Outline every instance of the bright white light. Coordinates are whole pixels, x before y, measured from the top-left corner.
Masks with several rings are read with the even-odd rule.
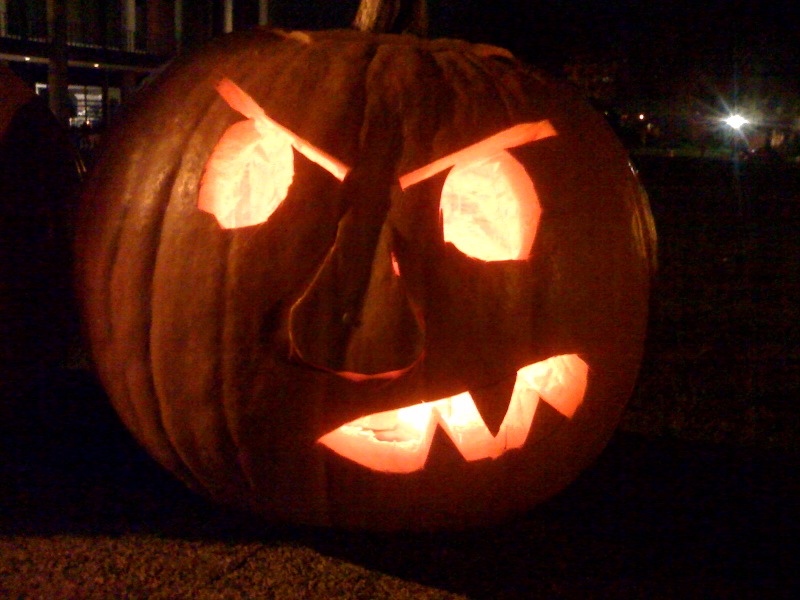
[[[645,119],[645,115],[643,114],[639,114],[638,116],[639,120],[643,120]]]
[[[725,123],[735,130],[739,130],[744,125],[750,123],[747,119],[738,114],[734,114],[724,120]]]

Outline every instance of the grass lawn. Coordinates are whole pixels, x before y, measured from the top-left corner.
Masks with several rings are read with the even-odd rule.
[[[653,294],[653,309],[647,349],[638,387],[622,424],[623,429],[711,442],[785,449],[796,452],[800,449],[800,422],[797,418],[800,395],[800,168],[796,165],[769,165],[693,159],[673,159],[643,156],[635,159],[650,197],[659,235],[659,270]]]

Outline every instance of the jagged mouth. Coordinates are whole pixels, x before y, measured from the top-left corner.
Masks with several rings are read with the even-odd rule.
[[[526,443],[539,402],[545,402],[567,418],[571,418],[584,399],[588,374],[588,365],[575,354],[557,356],[523,367],[517,371],[507,411],[496,435],[492,434],[481,416],[469,391],[452,396],[397,409],[364,416],[343,425],[319,438],[319,442],[337,454],[371,470],[389,473],[411,473],[424,468],[437,426],[441,426],[466,461],[498,458],[510,450],[520,448]]]

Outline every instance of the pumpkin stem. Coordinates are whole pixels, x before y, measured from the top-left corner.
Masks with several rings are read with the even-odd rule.
[[[409,33],[426,37],[428,28],[428,16],[426,0],[361,0],[358,11],[353,23],[353,27],[364,32],[383,33]]]

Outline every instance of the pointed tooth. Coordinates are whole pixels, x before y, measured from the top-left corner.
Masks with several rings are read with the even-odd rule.
[[[516,373],[502,380],[495,384],[477,389],[469,391],[479,412],[492,436],[496,436],[506,415],[514,388],[516,380]]]
[[[528,435],[528,442],[532,444],[540,443],[556,433],[562,427],[569,422],[569,418],[562,414],[556,409],[545,401],[541,401],[538,406]]]
[[[575,354],[555,356],[520,370],[522,376],[529,379],[533,388],[537,390],[543,400],[566,417],[571,418],[583,400],[587,384],[588,370],[588,365]]]
[[[452,468],[453,464],[464,465],[465,459],[454,443],[441,427],[437,427],[432,437],[432,440],[428,451],[427,460],[425,464],[425,469],[435,472],[440,468]]]

